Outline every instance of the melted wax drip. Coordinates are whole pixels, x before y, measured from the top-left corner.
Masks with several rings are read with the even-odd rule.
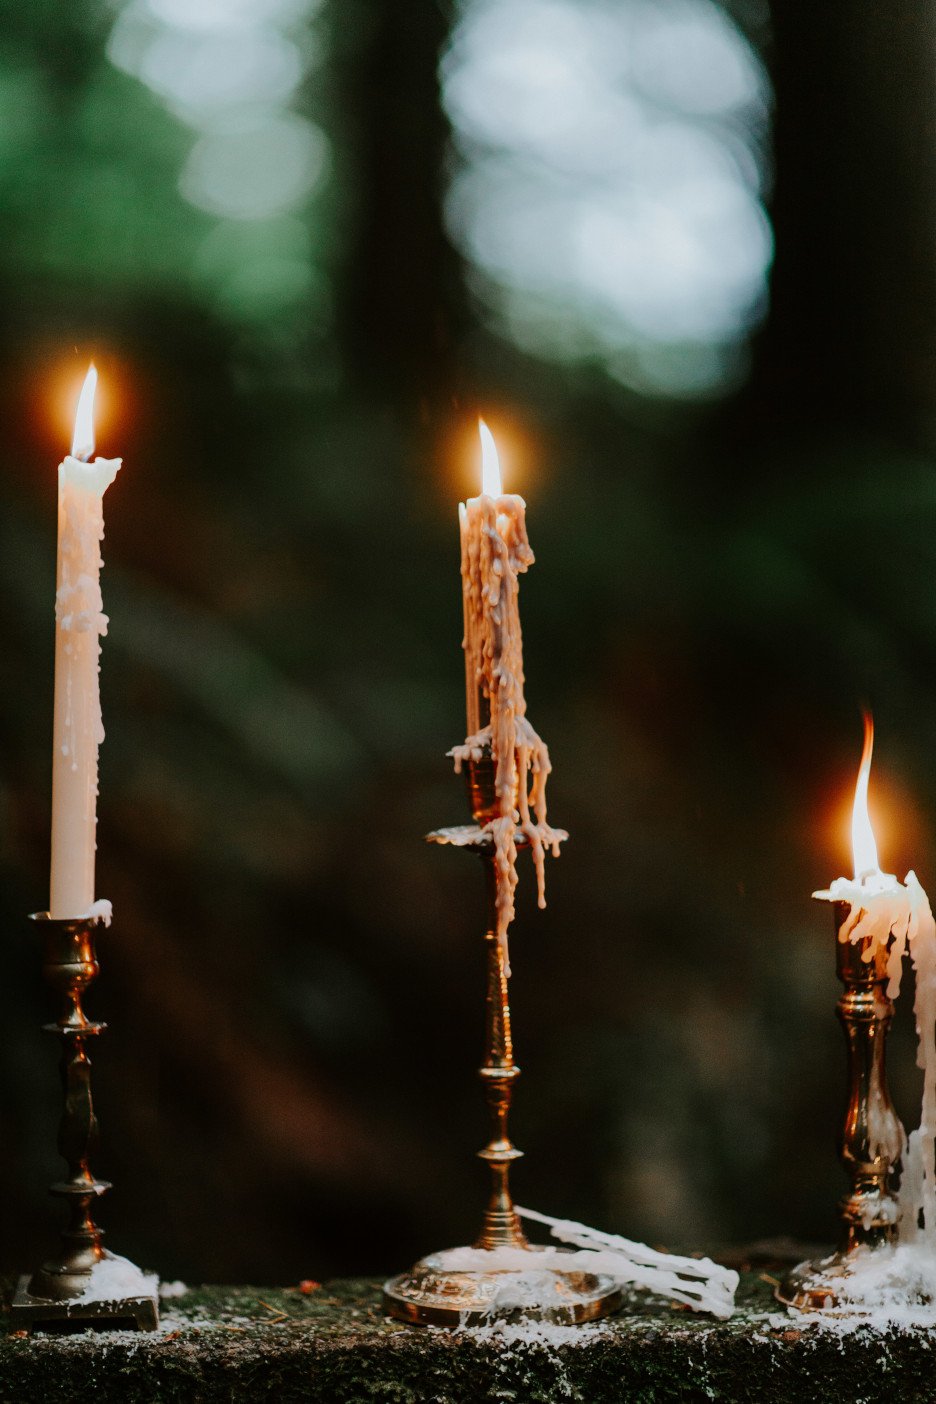
[[[915,975],[915,1016],[918,1039],[917,1064],[925,1072],[920,1127],[911,1133],[904,1152],[898,1208],[898,1231],[901,1244],[922,1242],[936,1255],[936,926],[927,895],[912,870],[901,885],[894,876],[877,872],[862,880],[836,879],[828,890],[812,894],[819,899],[850,903],[850,915],[839,931],[839,939],[867,943],[861,959],[870,963],[879,949],[887,949],[888,998],[895,999],[900,991],[903,955],[909,949]],[[887,1147],[895,1160],[894,1147]]]
[[[468,759],[479,760],[489,742],[496,765],[495,784],[499,813],[483,829],[494,841],[497,879],[497,936],[507,957],[507,931],[515,913],[517,830],[530,845],[537,874],[539,906],[545,906],[545,853],[548,848],[557,857],[565,831],[551,829],[546,819],[546,783],[551,767],[547,748],[526,717],[521,632],[518,604],[518,577],[535,560],[527,538],[523,498],[503,494],[496,499],[483,495],[468,501],[461,510],[461,568],[463,587],[469,734],[464,744],[451,750],[457,772]],[[481,728],[477,699],[479,690],[489,700],[491,723]]]
[[[89,510],[87,494],[83,494],[72,479],[63,476],[60,503],[63,524],[59,545],[59,581],[56,593],[55,616],[58,628],[67,633],[89,633],[95,662],[92,707],[92,735],[96,746],[105,740],[98,683],[100,649],[99,637],[106,635],[109,621],[103,610],[103,600],[98,575],[102,565],[100,545],[104,535],[102,511],[94,498]],[[69,706],[66,716],[67,735],[62,743],[62,754],[71,756],[74,770],[77,744],[72,710]],[[92,563],[93,573],[81,569],[82,563]],[[72,680],[69,675],[68,682],[70,696]]]
[[[516,1211],[520,1217],[547,1225],[553,1237],[577,1247],[582,1252],[556,1257],[555,1264],[560,1270],[574,1267],[587,1272],[607,1272],[622,1285],[637,1287],[663,1294],[697,1311],[706,1311],[726,1320],[733,1314],[739,1273],[707,1258],[688,1258],[658,1250],[618,1235],[606,1233],[577,1222],[559,1219],[517,1205]]]

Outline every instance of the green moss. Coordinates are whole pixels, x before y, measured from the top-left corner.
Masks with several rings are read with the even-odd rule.
[[[552,1349],[530,1342],[508,1344],[387,1322],[381,1310],[378,1283],[344,1280],[304,1296],[298,1290],[206,1287],[167,1302],[159,1334],[115,1333],[0,1338],[0,1404],[72,1404],[80,1398],[103,1404],[557,1404],[650,1404],[767,1401],[771,1404],[930,1404],[936,1394],[933,1381],[936,1330],[880,1333],[864,1327],[847,1334],[811,1326],[803,1330],[776,1315],[771,1285],[754,1272],[743,1276],[739,1314],[725,1324],[638,1298],[619,1316]]]

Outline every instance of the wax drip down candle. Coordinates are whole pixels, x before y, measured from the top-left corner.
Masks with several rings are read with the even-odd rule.
[[[495,763],[495,789],[498,811],[484,827],[494,841],[497,878],[497,937],[507,955],[507,931],[514,915],[514,895],[517,883],[517,830],[530,846],[537,875],[539,906],[545,906],[545,851],[558,856],[560,842],[568,836],[564,831],[551,828],[547,822],[546,781],[551,768],[548,750],[526,716],[521,630],[518,601],[518,578],[535,560],[527,537],[524,498],[503,492],[497,448],[487,424],[479,419],[482,454],[482,492],[459,506],[468,732],[465,742],[451,750],[457,772],[469,760],[480,760],[488,747]]]
[[[95,909],[94,892],[98,779],[98,747],[104,736],[99,691],[100,637],[108,631],[99,582],[103,534],[103,494],[116,477],[121,459],[89,459],[94,450],[93,407],[98,372],[90,366],[78,403],[71,454],[59,465],[57,569],[50,908],[52,918],[69,919],[94,914],[107,919],[109,911]]]

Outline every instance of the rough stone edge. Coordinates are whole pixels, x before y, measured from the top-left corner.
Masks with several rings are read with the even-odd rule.
[[[749,1306],[730,1323],[719,1324],[638,1302],[635,1314],[619,1316],[575,1345],[501,1344],[424,1329],[388,1326],[379,1311],[376,1283],[332,1283],[316,1302],[276,1289],[204,1289],[166,1305],[181,1323],[178,1336],[128,1333],[0,1340],[0,1404],[72,1404],[88,1397],[98,1404],[501,1404],[560,1404],[565,1400],[591,1404],[703,1404],[714,1399],[730,1404],[843,1404],[932,1404],[936,1396],[936,1331],[878,1332],[864,1326],[851,1334],[767,1316],[776,1307],[760,1284],[745,1281]],[[247,1330],[232,1329],[224,1322],[253,1320],[261,1301],[292,1314],[287,1323],[267,1324],[261,1314]]]

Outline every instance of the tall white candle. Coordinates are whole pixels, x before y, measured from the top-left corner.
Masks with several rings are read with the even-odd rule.
[[[72,450],[59,467],[55,672],[50,908],[52,918],[72,918],[88,914],[94,903],[98,747],[104,736],[99,693],[100,636],[107,631],[99,580],[103,534],[103,495],[121,466],[121,459],[88,461],[94,449],[93,402],[98,373],[90,367],[78,404]]]

